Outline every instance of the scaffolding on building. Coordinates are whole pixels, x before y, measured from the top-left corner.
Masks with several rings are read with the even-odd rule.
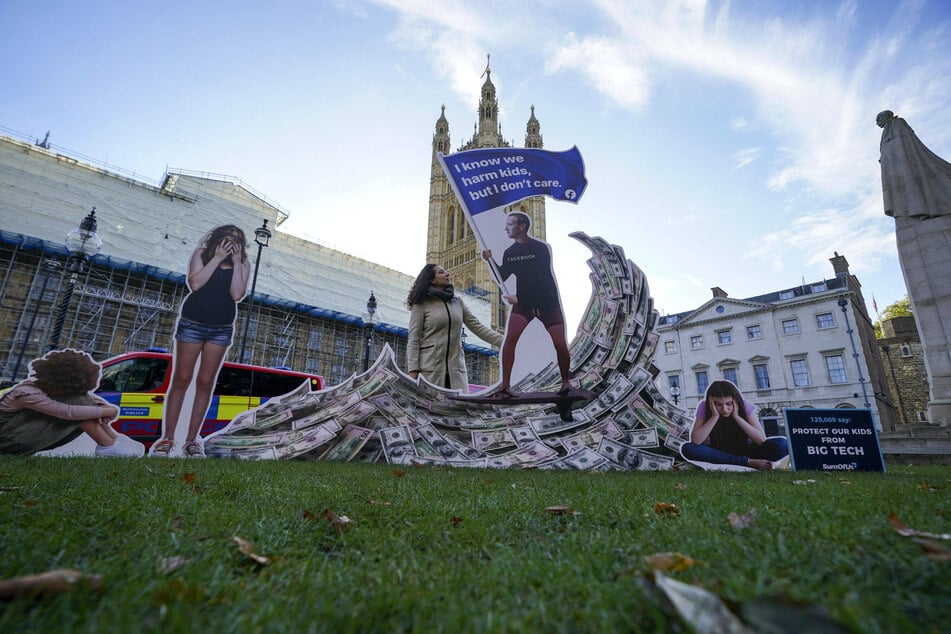
[[[182,274],[139,263],[96,255],[77,278],[61,337],[61,346],[86,350],[98,361],[129,351],[163,348],[170,351],[178,309],[188,290]],[[365,323],[361,317],[256,293],[248,326],[246,362],[258,365],[285,368],[322,375],[329,386],[340,382],[354,373],[362,372],[366,344]],[[69,255],[63,245],[0,230],[0,361],[0,385],[10,385],[27,376],[28,362],[46,353],[58,305],[68,280],[66,263]],[[466,344],[466,355],[471,382],[489,386],[497,374],[496,351]],[[371,358],[375,358],[386,342],[400,359],[405,358],[407,328],[375,323],[369,343]],[[249,305],[247,298],[239,304],[231,360],[237,361]]]

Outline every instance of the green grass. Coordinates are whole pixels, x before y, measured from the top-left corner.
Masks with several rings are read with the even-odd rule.
[[[0,602],[0,632],[109,632],[214,630],[228,632],[574,632],[685,631],[645,590],[646,555],[675,550],[703,563],[668,576],[703,587],[734,603],[774,595],[821,606],[836,620],[854,632],[944,632],[951,609],[951,564],[929,560],[915,543],[891,530],[887,516],[894,511],[909,527],[936,533],[949,533],[951,468],[890,466],[888,474],[783,472],[748,474],[688,472],[642,473],[591,473],[406,467],[400,476],[392,466],[338,463],[0,457],[0,579],[67,567],[104,577],[104,588]],[[230,537],[239,534],[273,562],[261,566],[241,553]],[[757,509],[754,527],[733,529],[726,516]],[[329,508],[353,521],[340,535],[321,514]],[[188,564],[170,573],[160,570],[160,558],[188,557]],[[656,502],[676,504],[680,514],[664,517],[654,511]],[[570,504],[578,515],[551,515],[545,508]]]

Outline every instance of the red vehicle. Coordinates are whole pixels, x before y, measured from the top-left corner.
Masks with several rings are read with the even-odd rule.
[[[127,435],[150,446],[161,434],[164,400],[171,378],[172,354],[149,351],[127,353],[102,361],[102,379],[96,393],[121,409],[119,416],[113,425],[117,432]],[[219,373],[209,409],[200,433],[206,436],[224,427],[239,413],[257,407],[273,397],[289,393],[308,381],[311,392],[325,388],[322,376],[296,372],[283,368],[272,368],[225,362]]]

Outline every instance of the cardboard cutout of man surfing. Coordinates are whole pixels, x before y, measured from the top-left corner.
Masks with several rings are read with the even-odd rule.
[[[564,314],[552,266],[551,248],[548,244],[531,236],[531,218],[525,213],[516,210],[505,215],[503,208],[531,196],[544,195],[577,203],[587,184],[580,152],[575,148],[559,153],[535,149],[494,148],[468,151],[438,157],[454,189],[479,245],[505,300],[511,307],[502,348],[502,380],[497,388],[479,396],[455,398],[472,402],[515,403],[556,402],[562,419],[571,420],[571,404],[594,399],[594,392],[576,389],[569,383],[569,355]],[[538,351],[538,339],[529,347],[517,345],[526,331],[537,320],[553,346],[561,378],[561,389],[555,392],[514,393],[511,387],[517,349]],[[505,248],[499,263],[484,237],[492,231],[498,232],[500,218],[504,218],[504,234],[512,242]],[[513,277],[515,284],[514,292],[509,283]]]

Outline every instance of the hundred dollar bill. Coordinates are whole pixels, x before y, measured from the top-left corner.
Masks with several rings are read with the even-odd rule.
[[[494,430],[474,430],[471,432],[472,438],[472,446],[479,451],[490,451],[514,445],[515,441],[509,429],[498,429]]]
[[[577,410],[573,412],[574,421],[563,421],[559,415],[548,415],[533,419],[529,419],[528,422],[535,434],[539,436],[562,432],[571,429],[585,425],[589,423],[590,417],[584,414],[582,410]]]
[[[608,462],[607,458],[599,454],[591,448],[585,447],[581,449],[562,457],[550,461],[542,465],[542,468],[561,469],[594,470],[598,469]]]
[[[337,442],[325,450],[319,457],[320,460],[337,461],[347,461],[357,454],[370,439],[375,432],[371,429],[351,424],[344,426],[342,431],[337,437]]]
[[[432,425],[428,423],[418,426],[418,433],[430,444],[440,457],[447,459],[457,459],[470,460],[483,457],[484,455],[480,450],[466,445],[449,434],[442,434]]]
[[[681,438],[672,434],[668,434],[665,439],[664,446],[674,452],[679,454],[681,448],[683,444],[687,442],[684,438]]]
[[[288,444],[283,444],[276,447],[279,458],[287,459],[299,456],[310,452],[323,445],[333,439],[341,429],[340,425],[332,421],[320,425],[315,428],[307,430],[307,433],[295,441]]]
[[[383,449],[383,453],[388,463],[395,464],[407,464],[416,454],[412,434],[408,426],[399,426],[395,427],[389,427],[379,431],[379,436]]]
[[[240,449],[238,448],[213,447],[206,447],[206,454],[210,456],[225,458],[235,458],[251,460],[275,460],[279,458],[273,445],[268,447]]]
[[[633,470],[663,470],[670,469],[673,465],[674,458],[651,453],[609,438],[603,438],[597,452],[622,469]]]
[[[525,425],[512,426],[509,430],[517,447],[524,447],[540,440],[540,439],[530,424],[523,424]]]
[[[525,446],[503,454],[487,458],[487,467],[502,468],[520,466],[524,467],[539,464],[558,456],[558,452],[541,442],[537,442],[530,445]]]
[[[601,318],[603,310],[604,300],[594,295],[589,303],[586,311],[578,328],[584,333],[593,334]]]
[[[582,409],[589,417],[594,418],[606,412],[619,407],[624,403],[626,398],[634,388],[634,384],[626,377],[620,374],[614,374],[607,389],[603,392],[597,398]]]
[[[627,443],[635,447],[642,448],[650,448],[659,446],[658,433],[657,429],[652,428],[650,429],[643,429],[631,432],[628,434]]]
[[[604,367],[612,369],[616,369],[624,360],[630,346],[632,335],[628,334],[619,334],[616,338],[610,354],[604,363]]]
[[[569,454],[573,452],[579,451],[585,447],[597,447],[603,437],[617,438],[621,437],[622,433],[615,423],[609,419],[605,419],[578,433],[560,438],[559,440],[561,444]]]

